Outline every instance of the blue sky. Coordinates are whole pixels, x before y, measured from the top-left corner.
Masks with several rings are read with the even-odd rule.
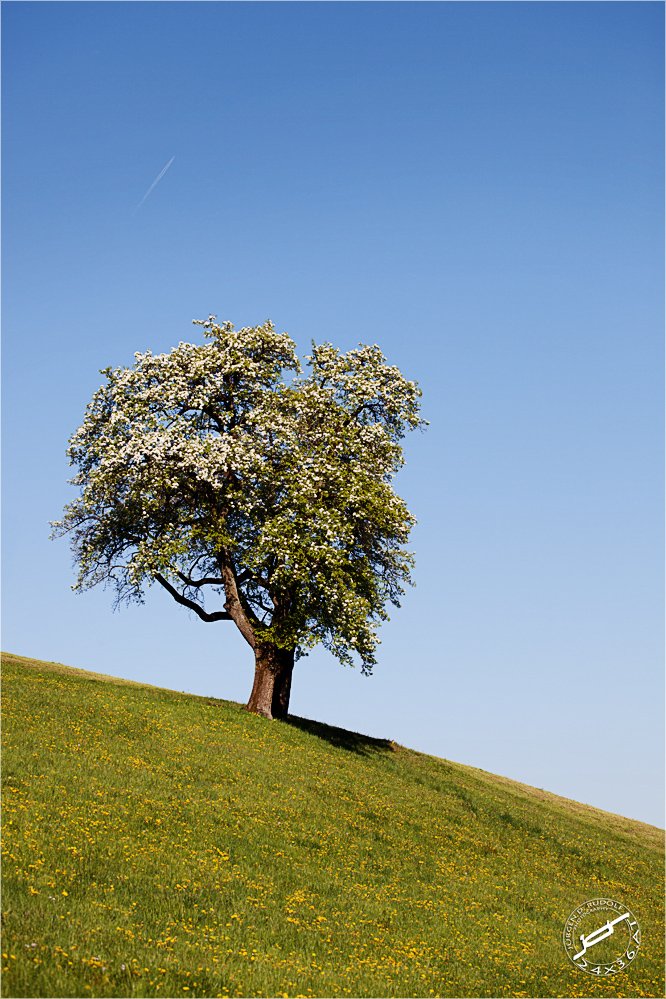
[[[271,319],[306,352],[311,338],[348,349],[360,342],[379,343],[389,360],[421,384],[428,432],[411,436],[397,487],[420,522],[413,535],[417,585],[383,628],[379,667],[369,680],[319,651],[296,665],[291,711],[378,736],[663,826],[662,462],[663,8],[661,3],[11,2],[3,3],[4,511],[4,650],[184,690],[245,701],[251,688],[252,654],[230,623],[203,624],[153,588],[144,606],[113,613],[111,592],[70,593],[74,577],[66,541],[48,542],[48,524],[74,495],[64,451],[105,366],[132,364],[134,352],[202,339],[192,320],[212,313],[241,327]],[[148,188],[172,157],[174,162],[137,211]]]

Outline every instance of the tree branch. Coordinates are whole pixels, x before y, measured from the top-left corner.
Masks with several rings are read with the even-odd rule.
[[[245,639],[252,648],[256,649],[256,642],[253,623],[241,604],[236,577],[232,561],[225,547],[221,546],[218,556],[218,561],[224,580],[226,598],[225,607]]]
[[[206,585],[215,585],[224,586],[224,579],[211,577],[202,579],[197,581],[191,579],[181,572],[177,571],[177,574],[182,581],[187,585],[196,588]]]
[[[159,573],[155,573],[155,578],[172,596],[176,601],[194,611],[204,622],[212,622],[220,620],[234,620],[228,612],[224,611],[215,612],[211,614],[206,613],[200,606],[193,601],[183,596]]]
[[[183,582],[187,585],[195,588],[199,588],[205,585],[213,585],[224,586],[226,581],[222,578],[214,577],[206,577],[199,580],[194,580],[177,570],[176,573]],[[250,570],[245,570],[236,578],[236,585],[239,586],[246,582],[255,578]],[[256,581],[265,587],[268,587],[268,582],[260,577],[256,577]]]

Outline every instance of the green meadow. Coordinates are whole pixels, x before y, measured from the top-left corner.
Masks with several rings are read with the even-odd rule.
[[[605,812],[472,768],[421,754],[398,745],[297,718],[272,723],[228,702],[151,687],[12,655],[3,655],[3,794],[2,995],[10,997],[155,996],[477,997],[664,996],[663,831]],[[642,926],[641,952],[625,972],[600,980],[569,965],[561,943],[564,920],[583,900],[609,896],[629,906]]]

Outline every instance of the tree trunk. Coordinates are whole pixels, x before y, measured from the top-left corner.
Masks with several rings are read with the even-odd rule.
[[[279,719],[287,719],[288,713],[292,675],[294,664],[294,650],[278,649],[277,654],[280,668],[276,675],[273,690],[271,711],[274,718]]]
[[[280,649],[269,643],[257,644],[255,651],[255,671],[253,687],[246,709],[270,719],[283,719],[287,717],[294,658],[293,650]]]

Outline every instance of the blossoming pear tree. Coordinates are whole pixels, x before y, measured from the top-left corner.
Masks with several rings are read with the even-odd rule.
[[[82,490],[54,526],[54,537],[69,534],[79,573],[74,590],[112,584],[119,602],[144,601],[145,587],[158,582],[178,602],[207,622],[233,621],[255,654],[254,681],[247,708],[270,719],[287,717],[294,661],[319,642],[346,664],[358,657],[367,675],[375,663],[377,621],[386,618],[385,603],[398,604],[414,558],[402,548],[415,521],[390,484],[403,461],[400,443],[405,431],[424,424],[418,414],[419,388],[386,362],[378,346],[362,346],[343,354],[329,344],[313,345],[304,377],[291,338],[276,331],[272,323],[239,330],[212,317],[200,322],[209,344],[181,343],[168,354],[137,353],[133,367],[103,370],[107,382],[94,394],[83,423],[70,440],[68,454],[78,473],[72,482]]]

